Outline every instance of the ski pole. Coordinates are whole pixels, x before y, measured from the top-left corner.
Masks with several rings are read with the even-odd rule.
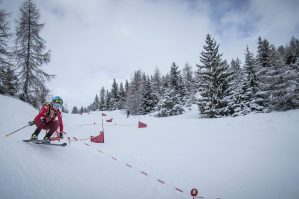
[[[10,133],[5,135],[5,137],[7,137],[23,129],[24,129],[24,128],[29,126],[29,124],[27,124],[27,125],[21,128],[14,131]]]

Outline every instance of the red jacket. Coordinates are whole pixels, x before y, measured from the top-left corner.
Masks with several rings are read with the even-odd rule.
[[[59,123],[60,131],[61,132],[63,132],[63,126],[62,115],[60,111],[55,109],[49,104],[45,104],[42,108],[38,115],[35,117],[33,121],[35,122],[41,119],[43,119],[45,123],[48,123],[55,120],[55,119],[57,115]],[[50,112],[49,110],[50,108]]]

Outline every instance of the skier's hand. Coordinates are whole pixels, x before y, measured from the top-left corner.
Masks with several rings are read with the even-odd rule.
[[[28,124],[30,126],[34,125],[36,123],[33,121],[29,121]]]
[[[60,132],[59,136],[61,140],[62,138],[63,140],[63,132]]]

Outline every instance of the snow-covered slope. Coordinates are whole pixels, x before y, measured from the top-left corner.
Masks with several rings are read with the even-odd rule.
[[[28,127],[17,133],[5,139],[4,135],[27,124],[38,112],[29,105],[11,97],[0,95],[0,199],[7,199],[28,198],[32,199],[47,198],[73,199],[88,198],[116,199],[121,198],[140,199],[168,199],[191,198],[190,191],[194,186],[200,191],[199,196],[211,199],[221,198],[226,199],[250,199],[254,198],[289,199],[299,198],[299,114],[298,110],[279,113],[259,114],[251,114],[247,116],[235,118],[211,119],[199,119],[196,107],[191,111],[179,116],[164,118],[156,118],[149,116],[126,118],[124,113],[119,111],[107,112],[107,117],[102,117],[101,112],[79,115],[63,114],[65,130],[70,138],[77,137],[79,141],[73,142],[67,147],[44,146],[21,142],[30,137],[35,127]],[[104,124],[105,138],[105,144],[92,143],[87,140],[80,140],[100,134],[102,119]],[[149,127],[140,129],[137,125],[139,120],[146,123]],[[112,123],[107,123],[106,119],[114,118]],[[40,136],[44,135],[43,131]]]

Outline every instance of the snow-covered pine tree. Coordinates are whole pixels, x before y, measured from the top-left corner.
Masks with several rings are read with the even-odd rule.
[[[299,58],[299,40],[294,37],[292,37],[290,41],[288,46],[285,49],[284,58],[286,65],[288,65],[295,64]]]
[[[179,69],[178,71],[178,66],[174,63],[173,63],[170,69],[170,73],[165,75],[162,79],[163,85],[163,94],[156,108],[158,117],[163,117],[182,114],[184,110],[183,106],[185,98],[185,92],[184,88],[182,84],[182,79]]]
[[[164,93],[162,97],[156,107],[157,112],[156,116],[159,117],[164,117],[182,114],[184,111],[184,109],[179,100],[179,96],[178,94],[173,87],[168,87],[164,88]]]
[[[71,113],[74,114],[78,114],[79,112],[79,110],[77,106],[74,106]]]
[[[133,77],[129,85],[128,89],[126,105],[126,110],[131,111],[129,112],[133,115],[137,115],[140,114],[140,109],[142,102],[142,97],[143,83],[143,73],[140,71],[142,70],[135,71]]]
[[[198,101],[198,105],[201,116],[205,118],[217,118],[233,114],[232,108],[231,106],[233,102],[232,95],[232,87],[231,83],[232,75],[230,71],[227,63],[221,59],[222,54],[218,52],[219,45],[217,45],[216,41],[208,34],[206,38],[206,45],[203,46],[204,49],[201,53],[200,60],[203,65],[197,65],[198,69],[197,73],[200,80],[198,86],[199,92],[201,96]]]
[[[255,58],[253,53],[249,51],[248,45],[246,48],[245,55],[245,59],[244,70],[246,83],[248,86],[248,95],[250,104],[249,104],[251,111],[262,111],[263,107],[259,106],[257,102],[256,104],[256,101],[260,101],[256,98],[257,96],[256,94],[259,88],[258,87],[258,78],[257,80],[258,67],[257,62]]]
[[[192,71],[192,67],[187,63],[186,63],[184,68],[183,69],[183,75],[182,73],[183,80],[186,90],[186,105],[189,106],[194,103],[195,103],[195,87],[194,83],[195,81],[193,75],[194,77],[194,72]]]
[[[159,99],[159,95],[160,97],[162,94],[162,80],[160,70],[157,68],[156,68],[153,75],[151,79],[153,90],[156,94],[156,95]]]
[[[271,46],[269,42],[265,39],[262,40],[260,36],[258,39],[257,64],[258,68],[257,75],[258,85],[258,89],[256,93],[255,102],[261,107],[263,112],[269,112],[271,109],[271,102],[270,98],[271,94],[271,87],[273,84],[272,72],[270,72],[272,66],[271,63]]]
[[[161,79],[161,80],[162,88],[161,86],[162,95],[165,94],[166,90],[169,88],[170,76],[168,73],[164,75],[163,75]]]
[[[79,111],[80,114],[83,114],[84,113],[84,109],[82,105]]]
[[[119,106],[119,91],[118,84],[117,84],[115,79],[113,79],[113,81],[111,91],[111,110],[117,110]]]
[[[17,90],[17,83],[15,75],[13,70],[12,69],[12,65],[10,61],[10,57],[11,53],[8,49],[8,39],[10,38],[11,34],[9,34],[8,19],[7,20],[8,14],[4,9],[0,9],[0,93],[3,94],[7,93],[10,95],[15,95]],[[0,1],[0,5],[4,2]]]
[[[233,116],[235,116],[244,115],[250,112],[250,108],[249,85],[245,78],[245,74],[244,70],[241,66],[241,61],[237,58],[236,60],[232,59],[230,66],[230,70],[231,70],[233,76],[232,80],[233,92],[232,90],[233,96],[233,104],[232,102]]]
[[[144,83],[142,94],[142,96],[143,94],[141,107],[140,114],[144,115],[150,113],[154,111],[155,107],[157,104],[158,100],[156,95],[152,88],[151,82],[149,77],[147,77]]]
[[[270,98],[269,105],[270,105],[269,109],[272,110],[281,110],[285,103],[286,98],[285,98],[288,93],[287,89],[288,85],[288,81],[289,77],[287,77],[289,73],[285,73],[287,69],[284,64],[283,61],[283,57],[281,57],[279,53],[273,45],[271,45],[270,48],[270,68],[267,70],[266,75],[272,79],[269,78],[270,86],[269,90],[270,94]]]
[[[91,105],[90,109],[91,111],[95,111],[99,109],[99,105],[100,101],[99,100],[98,95],[96,95],[94,100],[92,104]]]
[[[184,105],[186,100],[186,88],[183,82],[183,77],[182,79],[181,71],[178,70],[178,67],[174,61],[170,69],[169,78],[169,86],[174,89],[174,90],[177,94],[179,98],[179,103],[182,105]]]
[[[129,83],[127,79],[126,78],[125,85],[125,89],[126,97],[127,97],[129,89]]]
[[[283,47],[284,51],[281,50],[281,46],[279,51],[280,55],[284,57],[284,62],[283,66],[284,68],[282,76],[283,81],[284,85],[284,95],[280,97],[281,101],[282,102],[277,104],[279,110],[288,110],[296,108],[299,108],[299,40],[293,37],[292,37],[288,45],[284,48]]]
[[[126,98],[126,94],[123,86],[123,84],[121,81],[119,88],[119,104],[118,109],[124,109],[125,107]]]
[[[18,90],[18,86],[17,81],[18,83],[17,76],[16,78],[14,71],[10,68],[12,67],[3,67],[5,68],[1,68],[1,73],[0,71],[1,76],[0,91],[1,94],[8,94],[14,96],[16,95]]]
[[[295,87],[292,87],[295,85],[291,82],[295,82],[296,76],[294,71],[284,63],[283,57],[281,57],[279,52],[274,46],[269,44],[269,43],[266,39],[262,40],[259,37],[258,53],[258,57],[260,69],[259,74],[259,90],[257,95],[262,97],[262,101],[259,102],[265,107],[263,111],[283,110],[287,110],[293,107],[291,97]],[[287,58],[286,63],[291,63]],[[292,60],[296,60],[293,57]]]
[[[105,101],[105,92],[106,92],[104,87],[102,87],[100,91],[99,107],[99,110],[102,111],[106,110]]]
[[[15,53],[17,64],[17,75],[21,88],[21,99],[22,99],[33,104],[37,99],[38,93],[44,86],[46,80],[50,80],[55,75],[50,75],[45,72],[40,68],[43,64],[47,64],[50,60],[50,51],[44,52],[46,50],[45,41],[40,37],[40,32],[44,26],[44,24],[39,23],[40,17],[40,13],[38,9],[32,0],[25,0],[22,5],[20,9],[20,16],[17,21],[16,34],[16,38],[15,42],[16,46]]]
[[[0,9],[0,64],[1,68],[12,64],[9,61],[9,55],[10,53],[8,49],[8,40],[11,36],[10,32],[9,34],[8,19],[8,14],[4,9]],[[0,5],[4,2],[0,1]]]
[[[106,110],[112,110],[113,104],[111,102],[111,97],[112,95],[110,94],[112,93],[107,90],[106,91],[106,95],[104,96],[106,96],[105,100],[105,104]]]

